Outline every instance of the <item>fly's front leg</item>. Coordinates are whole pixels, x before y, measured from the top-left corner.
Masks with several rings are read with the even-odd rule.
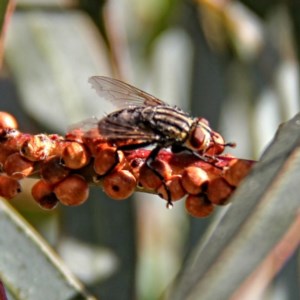
[[[201,154],[198,152],[180,145],[173,145],[171,148],[172,152],[175,153],[179,153],[185,151],[186,151],[192,154],[203,161],[204,162],[212,165],[217,168],[219,167],[215,165],[218,161],[218,159],[217,157],[206,154]]]
[[[145,163],[150,170],[152,170],[155,175],[161,180],[164,187],[167,193],[167,208],[171,208],[173,206],[170,191],[166,184],[165,179],[152,165],[153,160],[154,161],[162,147],[160,146],[156,146],[150,153],[145,162]],[[118,147],[118,150],[127,151],[134,150],[152,145],[154,143],[150,142],[146,142],[142,143],[136,144],[125,145]]]
[[[161,180],[164,187],[167,193],[167,208],[172,208],[173,204],[172,203],[171,194],[169,189],[166,184],[165,179],[153,166],[152,168],[152,162],[154,161],[158,154],[161,149],[161,146],[156,146],[151,152],[147,158],[145,162],[149,169],[151,169],[156,176]]]

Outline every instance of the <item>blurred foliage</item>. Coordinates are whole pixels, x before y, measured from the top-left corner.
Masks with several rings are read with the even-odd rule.
[[[232,154],[251,159],[259,158],[263,150],[273,137],[278,125],[294,116],[299,110],[299,70],[300,21],[298,1],[267,1],[165,0],[49,1],[22,0],[18,2],[14,16],[8,27],[6,42],[5,64],[1,71],[0,92],[0,110],[7,110],[17,116],[22,131],[40,132],[45,131],[66,132],[68,124],[80,121],[93,115],[100,116],[112,109],[99,101],[86,82],[88,77],[97,74],[121,78],[163,99],[167,102],[182,107],[196,116],[203,116],[228,139],[237,142],[238,146]],[[190,259],[202,246],[197,246],[200,239],[216,229],[215,233],[221,240],[219,245],[229,240],[222,240],[222,227],[216,225],[227,208],[221,209],[211,218],[200,220],[188,218],[179,202],[171,212],[164,210],[164,203],[156,198],[138,194],[133,199],[120,203],[108,199],[98,190],[92,190],[89,202],[79,208],[61,208],[53,212],[41,214],[39,209],[33,205],[30,196],[30,184],[25,181],[23,194],[12,203],[42,234],[57,251],[88,288],[103,299],[157,299],[170,284],[179,272],[180,284],[184,283],[189,273]],[[266,295],[284,294],[286,299],[299,299],[297,253],[283,270],[265,292],[261,292],[261,299],[266,299]],[[222,219],[226,226],[236,226],[238,236],[238,223],[246,220],[241,217],[238,222],[232,212],[239,215],[239,209],[254,218],[254,224],[259,227],[259,219],[242,200],[241,194],[235,209],[229,208],[229,219]],[[274,245],[255,239],[256,245],[260,250],[270,245],[269,252]],[[213,256],[202,252],[200,261]],[[0,7],[3,26],[4,7]],[[253,197],[250,206],[260,199]],[[273,223],[265,223],[271,230]],[[231,272],[227,277],[234,278]],[[255,267],[249,263],[247,268]],[[265,239],[272,236],[267,233]],[[211,240],[208,245],[215,245]],[[218,251],[223,252],[220,245]]]

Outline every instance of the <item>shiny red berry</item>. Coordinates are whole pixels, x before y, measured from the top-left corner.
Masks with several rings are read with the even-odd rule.
[[[74,174],[75,175],[70,175],[56,185],[54,189],[54,192],[59,201],[64,205],[71,206],[75,206],[83,204],[88,198],[89,194],[89,187],[87,182],[82,176]]]

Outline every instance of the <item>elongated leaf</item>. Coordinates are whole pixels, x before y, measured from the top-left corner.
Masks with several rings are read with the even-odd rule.
[[[88,16],[79,11],[50,11],[30,10],[28,11],[19,11],[15,13],[8,31],[5,56],[9,67],[12,71],[16,85],[20,94],[22,103],[28,114],[45,126],[56,131],[65,130],[71,124],[92,116],[102,116],[105,108],[86,80],[93,75],[111,75],[111,70],[104,42]]]
[[[0,67],[2,67],[3,59],[4,44],[5,36],[5,32],[8,26],[8,24],[10,20],[10,18],[14,10],[15,5],[15,1],[13,0],[4,0],[0,2]]]
[[[229,299],[241,285],[258,267],[267,256],[280,242],[285,234],[293,225],[296,220],[300,205],[300,187],[299,183],[300,165],[300,113],[279,128],[274,140],[262,157],[261,161],[256,165],[251,173],[241,185],[232,198],[232,204],[210,236],[200,242],[178,280],[176,287],[172,292],[170,299]]]
[[[45,299],[96,299],[87,294],[82,286],[55,255],[50,248],[34,231],[9,205],[4,198],[0,200],[0,227],[1,231],[0,238],[0,277],[5,286],[16,299],[25,299],[35,300]]]

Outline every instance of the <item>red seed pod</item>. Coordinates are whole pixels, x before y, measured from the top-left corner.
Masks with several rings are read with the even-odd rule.
[[[30,175],[32,172],[34,168],[34,163],[25,159],[18,153],[14,153],[10,155],[9,155],[5,161],[3,168],[4,172],[10,177],[19,180],[24,178]]]
[[[79,169],[85,166],[89,163],[90,159],[90,156],[87,150],[84,145],[76,142],[70,142],[66,144],[62,153],[62,158],[64,163],[68,168],[73,169]]]
[[[0,128],[9,128],[16,129],[18,126],[17,122],[15,118],[15,117],[10,114],[9,113],[0,111]]]
[[[234,189],[231,185],[229,185],[225,179],[221,177],[216,177],[213,179],[211,179],[208,185],[207,192],[208,199],[214,204],[219,205],[225,205],[228,200]]]
[[[184,188],[182,187],[181,182],[181,176],[179,175],[174,175],[167,181],[166,182],[166,186],[169,190],[171,195],[171,200],[174,201],[180,200],[182,198],[186,195],[186,192]],[[161,185],[156,191],[160,197],[166,200],[168,200],[168,195],[166,189],[164,185]]]
[[[17,194],[21,192],[21,187],[20,183],[16,180],[7,176],[3,175],[0,175],[0,196],[1,196],[7,199],[11,199],[14,198]]]
[[[58,203],[58,200],[56,196],[53,191],[53,185],[52,185],[48,183],[43,180],[40,180],[36,182],[32,188],[31,192],[34,199],[42,208],[47,209],[52,209],[56,207]]]
[[[214,206],[207,198],[204,194],[199,194],[201,195],[190,195],[186,198],[185,205],[187,212],[194,217],[201,218],[209,216],[213,211],[214,210]]]
[[[41,173],[41,177],[46,181],[51,184],[53,184],[58,182],[62,180],[69,175],[70,171],[63,165],[60,158],[58,157],[52,157],[43,162],[40,163]]]
[[[226,181],[231,185],[234,186],[238,186],[242,180],[242,179],[246,177],[250,171],[254,163],[254,161],[238,159],[233,159],[225,172],[223,176]]]
[[[21,155],[25,157],[27,159],[33,161],[38,161],[46,159],[50,154],[54,145],[53,141],[46,135],[44,134],[37,134],[39,135],[34,135],[24,142],[22,146],[20,151]]]
[[[111,173],[104,177],[103,184],[103,189],[106,194],[113,199],[118,200],[122,200],[127,198],[134,192],[136,187],[136,183],[137,183],[135,178],[131,172],[127,170],[118,170],[118,171]]]
[[[82,176],[75,174],[74,175],[70,175],[56,185],[54,189],[54,192],[59,201],[63,204],[69,206],[75,206],[79,205],[83,203],[88,199],[89,191],[89,187],[87,182]]]
[[[104,145],[103,147],[99,147],[94,159],[94,169],[97,174],[101,176],[105,175],[109,172],[110,172],[117,169],[116,168],[120,169],[125,165],[126,161],[125,157],[122,151],[117,151],[115,147]]]
[[[181,182],[183,187],[186,191],[187,193],[195,195],[199,194],[202,190],[204,185],[208,184],[209,178],[207,172],[200,168],[195,166],[190,166],[186,168],[185,168],[182,175],[182,179]]]
[[[160,178],[155,173],[152,169],[151,169],[145,164],[144,163],[140,170],[139,183],[143,188],[148,189],[153,189],[155,190],[161,186],[162,182]],[[170,178],[172,174],[172,170],[169,164],[165,161],[160,159],[156,159],[156,160],[152,162],[151,167],[157,171],[166,181]]]

